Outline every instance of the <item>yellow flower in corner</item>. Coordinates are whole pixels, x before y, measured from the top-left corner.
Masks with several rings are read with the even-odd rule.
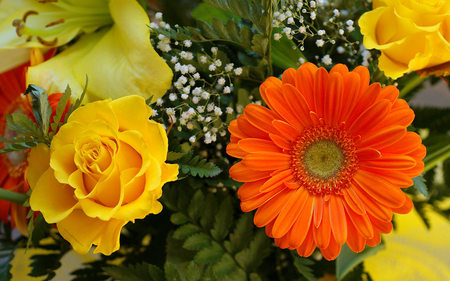
[[[87,77],[89,85],[85,101],[87,102],[109,98],[115,99],[132,93],[147,98],[153,97],[153,101],[164,95],[171,83],[173,73],[169,67],[153,48],[150,41],[150,22],[146,13],[136,0],[98,0],[89,2],[102,3],[114,24],[105,26],[104,22],[96,26],[98,30],[84,35],[74,44],[50,60],[37,66],[29,68],[27,75],[27,84],[35,84],[52,92],[63,92],[66,86],[70,85],[73,94],[81,93]],[[40,19],[39,15],[30,15],[27,19],[45,20],[44,14]],[[73,29],[72,25],[64,26],[64,22],[60,27],[62,31],[66,28]],[[74,2],[73,7],[83,10],[83,6],[78,7],[78,2]],[[63,42],[65,37],[61,35],[56,42]],[[86,30],[80,22],[77,30]],[[68,22],[72,18],[60,18]],[[91,22],[97,22],[95,16]],[[42,5],[49,5],[49,2]]]
[[[450,224],[448,220],[428,207],[425,214],[430,223],[430,229],[426,228],[416,211],[406,215],[396,217],[396,230],[390,235],[384,237],[386,246],[385,249],[381,250],[375,255],[364,260],[364,268],[370,275],[374,281],[421,280],[433,281],[450,280],[450,258],[449,254],[450,248],[450,240],[446,238],[446,233],[450,233]]]
[[[398,78],[410,71],[417,71],[421,76],[430,74],[446,76],[450,74],[450,1],[446,0],[373,0],[373,10],[363,14],[359,20],[359,25],[364,38],[364,46],[368,49],[377,49],[381,51],[381,55],[379,59],[379,69],[384,71],[385,75],[394,79]]]
[[[142,97],[133,95],[111,101],[107,100],[90,103],[74,111],[53,139],[50,148],[42,144],[32,150],[28,159],[29,165],[27,179],[32,190],[30,201],[31,208],[42,213],[47,223],[56,223],[59,232],[73,247],[78,253],[87,253],[93,244],[98,246],[94,251],[108,255],[119,249],[119,237],[122,227],[128,222],[143,218],[149,214],[157,214],[162,210],[162,206],[157,200],[162,195],[162,187],[166,182],[177,180],[178,165],[165,163],[168,147],[167,137],[162,125],[148,119],[152,112]],[[44,167],[42,163],[50,163]]]

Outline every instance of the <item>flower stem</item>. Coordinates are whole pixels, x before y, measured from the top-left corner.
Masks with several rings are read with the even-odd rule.
[[[0,199],[16,203],[24,204],[28,198],[29,197],[25,194],[12,191],[1,188],[0,189]]]
[[[418,76],[416,76],[414,77],[408,81],[408,82],[401,90],[399,94],[399,97],[402,97],[406,95],[411,91],[421,84],[426,78]]]

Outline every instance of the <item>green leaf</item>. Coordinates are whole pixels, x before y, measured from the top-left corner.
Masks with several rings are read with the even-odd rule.
[[[415,189],[421,193],[426,197],[429,198],[428,189],[426,185],[426,181],[422,174],[421,176],[415,177],[413,178],[414,186]]]
[[[14,113],[6,116],[6,120],[8,128],[13,131],[19,133],[24,134],[28,136],[32,136],[37,138],[41,138],[44,136],[43,135],[41,131],[33,121],[26,115],[22,113]]]
[[[210,237],[203,233],[198,233],[191,236],[186,239],[182,247],[188,250],[198,251],[202,249],[211,245],[211,242]]]
[[[224,22],[226,22],[229,20],[235,19],[239,19],[240,18],[233,14],[222,9],[217,8],[209,4],[205,3],[200,3],[192,12],[191,14],[193,18],[199,20],[204,21],[210,24],[213,18],[216,18]]]
[[[167,161],[174,161],[179,159],[183,157],[186,153],[180,152],[168,152],[167,159]]]
[[[214,222],[215,215],[219,204],[218,203],[217,197],[210,193],[206,195],[206,199],[205,208],[203,215],[200,220],[200,224],[206,229],[211,229]]]
[[[216,243],[212,243],[211,247],[204,248],[195,255],[194,259],[197,263],[202,264],[212,264],[217,262],[222,257],[223,253],[223,251],[221,247]]]
[[[365,259],[376,254],[380,250],[385,248],[384,243],[374,247],[366,247],[366,249],[360,253],[356,253],[351,250],[345,243],[342,247],[340,254],[336,260],[336,271],[337,279],[342,280],[345,276],[347,274],[355,267]]]
[[[189,281],[197,281],[201,279],[201,271],[198,265],[193,261],[190,261],[186,268],[186,280]]]
[[[235,257],[236,261],[248,272],[252,272],[261,264],[263,260],[270,252],[271,246],[270,248],[271,243],[269,239],[266,235],[265,232],[260,230],[256,232],[256,234],[250,244],[249,248],[245,249],[238,253]]]
[[[48,98],[48,94],[44,93],[39,96],[39,100],[40,114],[42,119],[42,123],[41,130],[43,134],[47,136],[49,131],[50,125],[50,120],[52,113],[52,109],[49,103]]]
[[[225,246],[228,251],[233,254],[242,250],[246,246],[247,246],[251,239],[253,235],[253,218],[250,213],[242,214],[237,222],[235,228],[231,234],[230,233],[229,241],[225,241]]]
[[[425,172],[431,169],[437,165],[439,163],[445,160],[450,157],[450,144],[448,143],[440,143],[428,148],[430,149],[429,150],[427,155],[424,159],[425,166],[424,171]]]
[[[181,281],[180,275],[179,274],[175,266],[172,264],[168,262],[166,262],[164,266],[165,276],[166,280],[169,281]]]
[[[214,227],[211,231],[212,236],[218,241],[222,240],[227,236],[231,226],[233,222],[233,208],[231,200],[231,197],[227,196],[222,202],[219,208],[219,210],[215,218]]]
[[[272,50],[271,55],[273,64],[282,69],[293,68],[297,68],[298,63],[300,58],[304,58],[306,62],[306,60],[303,54],[296,46],[293,41],[289,39],[286,36],[282,36],[280,40],[271,40]],[[276,30],[276,32],[283,32],[280,30]]]
[[[197,190],[192,199],[189,205],[188,210],[188,214],[191,219],[195,221],[199,220],[198,219],[204,211],[205,200],[205,196],[201,190]]]
[[[212,177],[216,176],[221,173],[222,170],[213,163],[209,162],[205,159],[200,159],[198,155],[193,157],[192,151],[188,152],[179,162],[180,167],[180,171],[185,174],[189,174],[193,176],[206,177]]]
[[[77,98],[74,104],[71,104],[68,114],[66,114],[64,122],[66,122],[69,115],[75,110],[81,106],[82,102],[83,101],[87,91],[88,83],[88,77],[86,74],[85,81],[85,86],[82,93],[81,94],[79,98]]]
[[[298,256],[296,252],[292,251],[291,252],[294,261],[294,265],[298,272],[309,281],[317,281],[317,278],[314,276],[313,271],[310,267],[314,264],[314,262],[306,258],[305,258]]]
[[[252,45],[251,50],[262,57],[263,57],[266,55],[269,45],[270,40],[266,37],[265,36],[260,34],[256,34],[253,38],[251,42],[252,42]]]
[[[53,131],[54,132],[58,131],[57,130],[60,126],[62,117],[67,104],[70,100],[71,94],[71,90],[69,86],[67,86],[63,94],[58,103],[57,108],[55,111],[55,115],[52,122],[51,127]]]
[[[172,214],[170,219],[172,223],[179,225],[183,224],[187,222],[188,222],[188,217],[184,214],[180,212],[177,213],[173,214]]]
[[[243,281],[247,280],[246,275],[246,274],[243,270],[238,267],[230,255],[226,254],[224,254],[220,260],[213,266],[213,270],[214,274],[218,281],[219,280],[229,280],[238,281],[242,280]]]
[[[180,240],[184,240],[188,238],[190,236],[199,232],[200,230],[201,229],[197,226],[193,224],[186,224],[179,227],[179,228],[174,231],[173,237],[176,239]]]

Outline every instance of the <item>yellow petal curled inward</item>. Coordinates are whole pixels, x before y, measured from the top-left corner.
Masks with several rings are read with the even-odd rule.
[[[49,223],[55,223],[60,221],[69,215],[74,209],[78,203],[73,194],[73,188],[68,185],[59,183],[55,178],[53,174],[53,170],[49,167],[39,179],[33,189],[30,199],[30,205],[33,210],[37,211],[41,211],[45,219]]]

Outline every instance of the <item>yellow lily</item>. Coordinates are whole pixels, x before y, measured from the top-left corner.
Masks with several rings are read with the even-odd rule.
[[[146,13],[136,0],[121,0],[73,1],[67,0],[60,3],[66,10],[65,16],[69,17],[69,11],[76,11],[83,14],[92,7],[84,22],[72,15],[76,19],[72,22],[68,20],[53,26],[60,33],[45,37],[40,37],[47,42],[57,37],[57,44],[66,42],[81,32],[88,33],[84,35],[74,44],[50,60],[37,66],[28,68],[27,79],[27,84],[36,84],[46,89],[50,92],[63,92],[66,86],[70,85],[74,98],[81,93],[87,76],[89,81],[85,102],[109,98],[115,99],[126,95],[135,94],[148,98],[153,97],[153,101],[162,96],[171,85],[172,71],[163,60],[155,51],[150,42],[150,22]],[[43,12],[36,15],[29,15],[26,19],[26,24],[33,19],[39,22],[48,21]],[[104,11],[102,16],[105,20],[94,26],[96,16],[101,14],[105,9],[113,25],[108,25]],[[27,27],[23,29],[24,34],[30,34],[36,30]],[[23,46],[40,43],[34,40],[15,46]],[[39,30],[40,34],[45,34],[46,28]],[[44,6],[52,3],[45,3]],[[97,4],[88,4],[93,2]]]
[[[0,3],[0,48],[60,46],[67,43],[80,33],[89,33],[94,31],[103,26],[111,25],[113,23],[109,11],[108,4],[109,0],[63,0],[55,1],[49,0],[45,1],[29,0],[2,0]]]

